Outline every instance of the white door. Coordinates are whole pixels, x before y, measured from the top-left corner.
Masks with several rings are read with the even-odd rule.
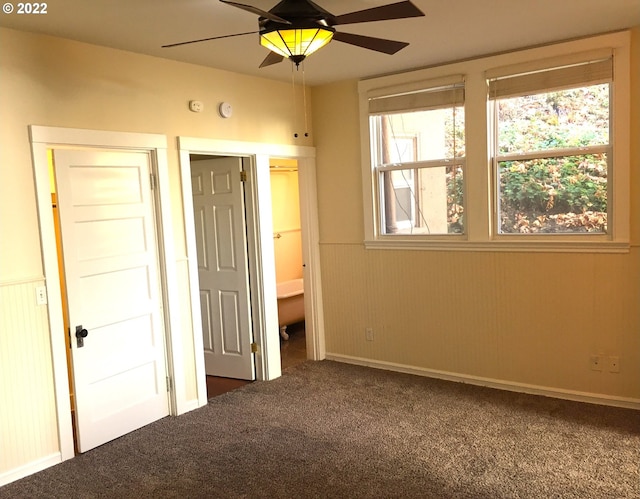
[[[252,334],[249,295],[249,274],[243,185],[241,181],[242,159],[235,156],[192,162],[191,172],[200,290],[200,295],[206,374],[248,380],[255,379],[254,357],[251,351]]]
[[[165,354],[158,267],[158,256],[150,182],[150,159],[148,154],[140,152],[54,150],[54,157],[68,302],[78,445],[81,453],[168,415],[168,401]]]

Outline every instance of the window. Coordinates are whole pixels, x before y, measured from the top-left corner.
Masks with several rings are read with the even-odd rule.
[[[464,233],[464,173],[465,157],[464,134],[464,87],[461,77],[454,77],[455,83],[416,90],[399,92],[371,98],[368,104],[372,166],[375,173],[378,213],[378,233],[385,236],[402,235],[443,235]]]
[[[628,252],[630,231],[630,112],[631,106],[630,31],[619,32],[479,58],[423,69],[359,81],[365,248],[496,251]]]
[[[612,164],[612,152],[610,142],[610,98],[612,74],[612,58],[526,74],[492,79],[489,83],[489,97],[492,101],[494,128],[494,176],[496,180],[497,232],[501,234],[606,234],[608,230],[608,181]]]

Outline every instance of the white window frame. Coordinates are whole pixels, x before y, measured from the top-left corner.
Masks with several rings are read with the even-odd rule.
[[[629,251],[630,223],[630,32],[626,30],[618,32],[470,60],[399,74],[363,80],[358,83],[360,112],[365,248],[472,251],[609,252],[625,253]],[[608,181],[610,187],[608,231],[607,235],[563,234],[535,235],[497,234],[495,219],[497,215],[495,181],[492,175],[490,105],[488,98],[488,76],[512,74],[578,63],[606,53],[613,54],[614,81],[612,85],[610,146],[613,150],[613,167]],[[439,236],[419,237],[410,235],[387,237],[380,233],[378,225],[376,181],[371,159],[369,117],[369,99],[376,96],[393,95],[400,88],[410,91],[433,87],[439,82],[446,82],[453,75],[465,75],[465,154],[466,158],[465,179],[465,237]]]
[[[517,74],[504,74],[500,68],[495,77],[492,71],[488,71],[486,75],[489,82],[490,124],[492,143],[491,153],[492,161],[493,204],[495,216],[493,230],[497,238],[520,237],[532,237],[532,233],[508,233],[500,231],[500,193],[499,164],[508,161],[527,161],[544,158],[564,158],[589,154],[606,154],[607,162],[607,199],[611,200],[613,192],[609,180],[613,175],[612,123],[614,119],[610,106],[609,111],[608,143],[601,145],[565,148],[534,149],[520,153],[500,154],[498,141],[499,137],[498,104],[501,98],[509,98],[530,95],[546,94],[554,91],[581,88],[597,84],[608,84],[609,103],[612,103],[613,73],[613,54],[605,50],[602,54],[589,53],[584,55],[584,60],[577,64],[561,67],[538,68],[533,73]],[[582,233],[575,232],[542,234],[543,238],[564,237],[573,235],[589,241],[604,241],[612,239],[609,227],[606,232]],[[607,213],[611,219],[611,206],[608,202]]]
[[[464,76],[458,73],[437,78],[406,83],[369,91],[366,96],[367,128],[370,140],[367,144],[370,152],[369,158],[374,157],[371,151],[380,147],[370,126],[370,116],[414,110],[406,103],[417,103],[417,111],[456,107],[462,107],[464,102]],[[449,234],[445,233],[427,234],[419,230],[414,233],[387,234],[382,230],[383,220],[384,200],[381,191],[381,178],[384,172],[409,169],[417,172],[422,169],[443,167],[466,166],[466,157],[444,158],[395,163],[386,165],[374,165],[370,162],[371,180],[374,192],[374,232],[378,241],[384,241],[388,244],[404,244],[408,241],[416,240],[427,241],[445,241],[449,239],[464,239],[466,234]]]

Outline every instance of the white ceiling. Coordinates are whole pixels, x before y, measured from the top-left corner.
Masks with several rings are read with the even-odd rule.
[[[335,41],[308,58],[304,65],[304,76],[306,84],[317,85],[347,79],[368,77],[422,67],[492,53],[621,29],[640,25],[640,0],[412,0],[427,16],[418,18],[339,26],[340,31],[410,42],[410,46],[393,55],[382,54]],[[287,61],[262,69],[257,68],[268,52],[259,45],[257,34],[240,36],[171,48],[161,49],[162,45],[188,40],[257,30],[257,15],[212,0],[55,0],[48,3],[47,15],[0,14],[0,26],[47,34],[130,51],[284,81],[291,81],[291,66]],[[319,5],[336,15],[392,3],[398,0],[315,0]],[[264,10],[270,10],[278,0],[239,0]]]

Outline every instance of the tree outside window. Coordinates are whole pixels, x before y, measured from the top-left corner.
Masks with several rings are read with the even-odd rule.
[[[611,157],[609,143],[609,83],[574,88],[499,99],[494,102],[497,125],[497,154],[498,230],[501,234],[607,233],[609,161]]]

